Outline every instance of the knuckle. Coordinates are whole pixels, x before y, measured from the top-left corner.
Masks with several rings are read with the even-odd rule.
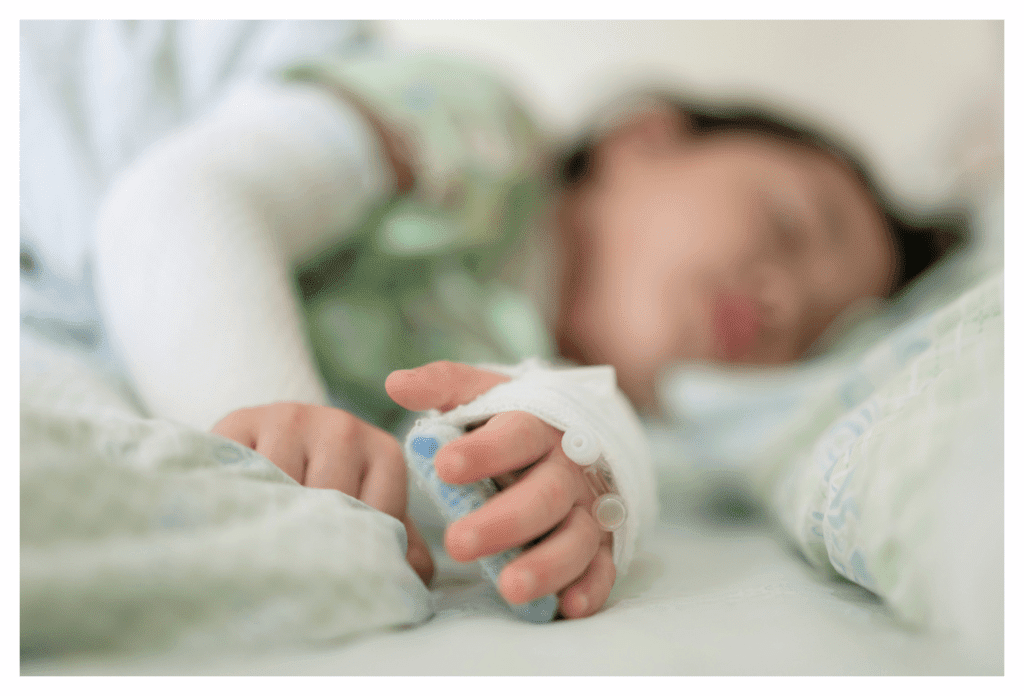
[[[449,380],[455,377],[456,369],[456,363],[445,360],[441,360],[427,364],[425,368],[435,379],[442,380]]]
[[[494,436],[503,441],[510,442],[517,446],[523,446],[532,447],[534,442],[540,435],[538,424],[542,422],[531,414],[520,411],[511,411],[498,414],[492,418]]]
[[[360,421],[346,412],[338,410],[333,419],[333,427],[338,436],[347,441],[352,441],[358,436],[360,428]]]
[[[305,424],[307,418],[304,405],[299,403],[291,402],[279,402],[267,407],[266,414],[273,420],[286,427],[298,428]]]
[[[226,415],[221,422],[222,424],[233,425],[253,419],[260,414],[260,407],[243,407],[235,410]]]
[[[322,415],[326,416],[319,420],[316,429],[324,439],[343,444],[351,444],[358,437],[360,430],[360,421],[349,413],[338,409],[331,409]]]
[[[551,474],[540,488],[540,492],[543,507],[548,514],[554,513],[565,507],[570,494],[571,484],[568,480],[568,476],[564,473],[564,469],[551,469]]]
[[[501,414],[504,418],[503,426],[506,430],[509,436],[520,442],[530,439],[534,436],[536,430],[535,425],[537,418],[523,411],[515,411]]]
[[[241,420],[239,411],[234,411],[221,418],[211,429],[212,433],[223,435],[227,435],[233,431],[235,424]]]

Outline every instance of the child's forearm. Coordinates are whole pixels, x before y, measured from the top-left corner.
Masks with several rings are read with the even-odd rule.
[[[206,429],[235,408],[281,400],[326,403],[326,395],[309,350],[291,273],[294,265],[333,241],[373,202],[391,191],[391,179],[371,140],[354,130],[366,127],[332,98],[305,86],[241,92],[206,118],[148,151],[115,185],[100,214],[97,236],[96,283],[107,326],[122,351],[140,393],[153,413]]]

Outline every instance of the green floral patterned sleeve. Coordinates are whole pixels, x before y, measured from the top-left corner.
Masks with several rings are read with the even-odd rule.
[[[480,69],[455,60],[420,56],[395,59],[335,60],[293,67],[286,75],[290,79],[318,82],[350,95],[375,114],[408,144],[416,181],[412,192],[389,199],[364,219],[357,233],[300,268],[298,277],[313,346],[321,370],[333,394],[346,408],[384,427],[392,425],[398,412],[382,390],[388,372],[437,360],[516,362],[528,356],[550,357],[554,350],[536,304],[520,284],[522,269],[511,263],[527,243],[545,243],[536,226],[545,202],[547,143],[504,84]]]

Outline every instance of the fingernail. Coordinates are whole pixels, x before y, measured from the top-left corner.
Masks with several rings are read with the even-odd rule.
[[[589,607],[589,598],[585,594],[581,594],[577,596],[575,602],[576,608],[576,612],[578,615],[582,615],[586,612]]]

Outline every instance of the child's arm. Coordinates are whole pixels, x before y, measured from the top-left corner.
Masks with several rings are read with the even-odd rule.
[[[152,415],[173,419],[205,430],[233,409],[283,400],[326,405],[328,398],[313,360],[293,280],[293,267],[351,230],[368,208],[393,193],[396,178],[387,166],[387,151],[366,119],[335,96],[315,87],[292,85],[259,85],[238,91],[213,112],[149,149],[116,181],[97,222],[96,286],[106,325]]]
[[[619,412],[625,401],[592,393],[588,385],[576,395],[606,401],[587,413],[591,427],[621,430],[614,439],[632,441],[624,448],[617,448],[643,473],[630,489],[641,494],[626,493],[632,529],[616,531],[627,535],[626,548],[613,542],[613,534],[601,530],[590,511],[596,496],[584,476],[583,469],[561,450],[563,431],[528,412],[512,410],[495,414],[478,427],[441,448],[434,461],[437,474],[447,483],[460,484],[494,477],[503,487],[484,506],[450,525],[445,536],[446,549],[455,560],[470,561],[529,543],[540,537],[544,538],[506,566],[498,579],[499,590],[510,603],[528,602],[553,592],[559,594],[561,614],[568,618],[586,617],[598,611],[607,599],[616,578],[616,560],[623,571],[628,564],[637,529],[654,514],[653,492],[644,490],[649,463],[643,442],[635,442],[630,413]],[[442,362],[392,373],[385,386],[390,396],[406,409],[447,411],[472,402],[495,387],[511,380],[508,376],[455,363]],[[558,388],[573,390],[573,381],[583,374],[577,370],[573,377],[559,380]]]
[[[394,437],[346,412],[335,408],[297,403],[276,403],[269,405],[242,409],[232,412],[214,426],[213,431],[261,453],[296,481],[308,487],[339,490],[401,521],[406,526],[408,541],[407,560],[425,583],[429,583],[433,573],[433,565],[427,545],[407,515],[407,476],[402,450]]]

